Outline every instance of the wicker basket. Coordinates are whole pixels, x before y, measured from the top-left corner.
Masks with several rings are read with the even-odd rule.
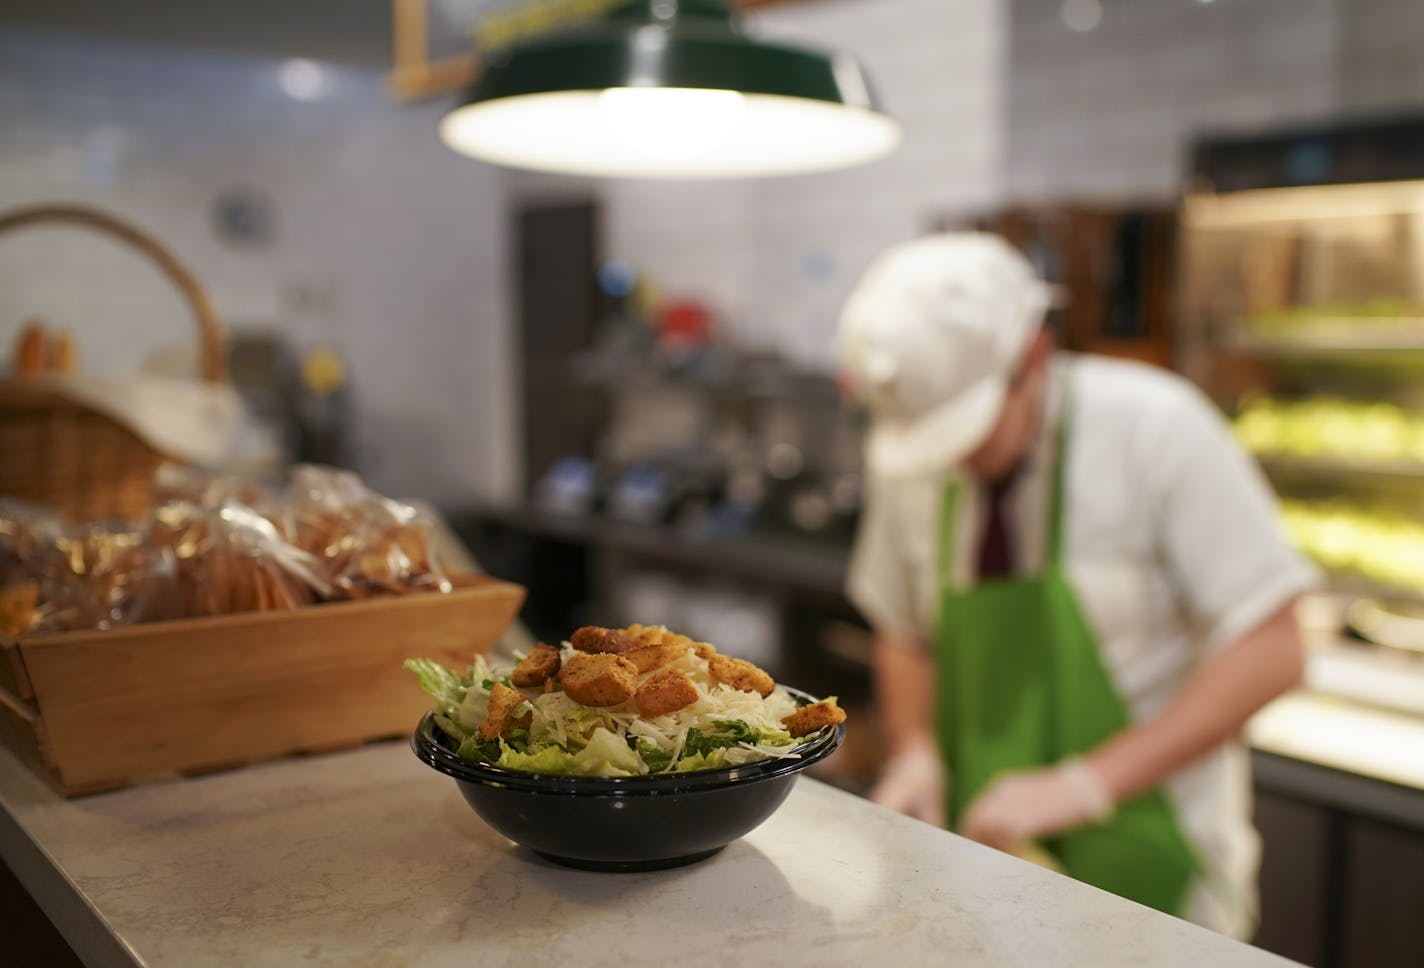
[[[58,510],[75,520],[139,516],[148,506],[151,480],[157,467],[169,458],[112,417],[78,401],[52,380],[17,378],[0,383],[0,496],[18,498]],[[225,381],[225,339],[223,329],[202,286],[189,269],[164,245],[126,221],[97,209],[78,205],[43,205],[0,212],[0,233],[27,226],[54,223],[84,226],[116,237],[149,257],[178,288],[191,308],[200,338],[200,377],[211,384]]]

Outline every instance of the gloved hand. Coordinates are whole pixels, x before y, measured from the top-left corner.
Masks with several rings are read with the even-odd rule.
[[[1109,816],[1114,808],[1114,802],[1102,780],[1082,759],[1074,758],[1050,768],[1004,774],[994,780],[967,808],[959,830],[964,836],[1011,853],[1031,840],[1066,831]]]
[[[889,808],[940,827],[945,827],[944,800],[945,785],[943,764],[933,741],[928,738],[911,743],[887,761],[877,782],[867,795],[871,800]]]

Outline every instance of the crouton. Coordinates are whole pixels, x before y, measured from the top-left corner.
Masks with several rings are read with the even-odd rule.
[[[665,669],[652,676],[636,690],[635,701],[640,714],[646,717],[660,716],[688,706],[699,698],[698,690],[690,678],[677,669]]]
[[[658,626],[651,626],[635,623],[620,631],[642,645],[653,645],[660,644],[669,633],[665,628]]]
[[[775,688],[774,678],[751,662],[714,653],[708,659],[709,673],[714,680],[726,684],[739,691],[755,692],[766,698]]]
[[[621,630],[628,636],[636,641],[641,646],[672,645],[678,648],[673,658],[689,649],[706,661],[717,650],[708,643],[695,641],[689,637],[660,626],[647,626],[635,623]]]
[[[565,693],[576,702],[589,706],[603,707],[616,705],[633,697],[637,689],[637,666],[618,655],[606,654],[581,654],[570,657],[561,670],[560,680]]]
[[[782,723],[792,737],[801,737],[817,731],[825,726],[843,723],[846,719],[846,712],[838,706],[828,701],[821,701],[801,707],[795,712],[783,718]]]
[[[689,643],[672,640],[656,644],[641,646],[619,654],[636,665],[640,674],[646,673],[665,665],[687,652],[689,648]]]
[[[578,628],[572,635],[570,641],[574,648],[584,653],[620,653],[637,646],[637,640],[628,635],[624,631],[593,626]]]
[[[517,691],[501,683],[496,683],[491,690],[486,718],[477,731],[482,740],[492,740],[502,736],[507,736],[515,728],[528,728],[532,721],[532,713],[528,712],[521,716],[514,716],[515,711],[526,698]]]
[[[511,675],[511,680],[516,687],[533,687],[542,686],[545,682],[558,673],[560,666],[560,655],[557,649],[542,643],[535,646],[530,652],[514,669]]]

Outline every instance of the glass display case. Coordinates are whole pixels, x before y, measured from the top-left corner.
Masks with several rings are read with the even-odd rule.
[[[1424,119],[1259,138],[1205,141],[1196,150],[1193,182],[1182,209],[1179,359],[1183,371],[1207,391],[1227,413],[1240,440],[1258,458],[1279,495],[1288,533],[1329,575],[1330,594],[1320,601],[1322,626],[1332,629],[1372,662],[1389,661],[1412,673],[1410,705],[1424,706],[1424,579],[1424,125]],[[1372,701],[1391,686],[1362,689]]]

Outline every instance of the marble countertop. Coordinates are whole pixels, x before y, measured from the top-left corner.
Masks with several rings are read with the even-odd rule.
[[[160,782],[70,801],[62,800],[8,752],[0,750],[0,853],[86,962],[95,966],[420,966],[561,964],[628,966],[663,964],[866,965],[890,957],[906,963],[1057,966],[1173,965],[1266,966],[1288,962],[899,815],[812,779],[801,778],[784,806],[765,824],[711,859],[687,867],[643,874],[601,874],[564,869],[514,846],[487,828],[466,806],[453,782],[421,765],[403,743],[381,743],[345,753],[276,760],[206,777]]]

